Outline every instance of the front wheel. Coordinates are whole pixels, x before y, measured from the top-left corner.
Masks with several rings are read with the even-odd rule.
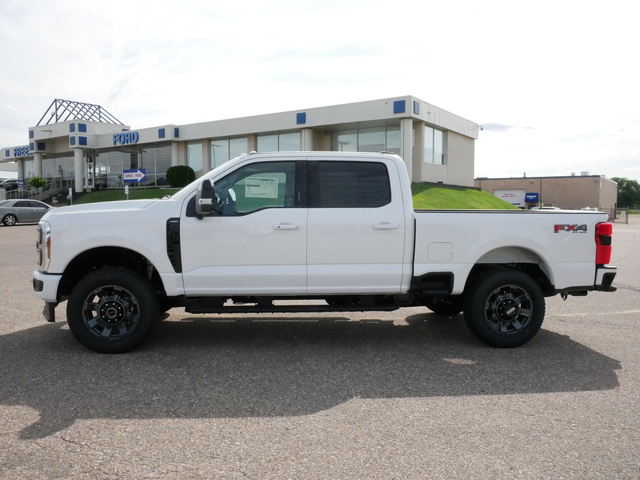
[[[3,219],[3,221],[2,223],[6,226],[14,226],[17,222],[17,218],[15,215],[11,214],[7,214]]]
[[[158,298],[152,286],[143,276],[134,271],[116,268],[106,268],[89,273],[74,289],[68,299],[67,310],[67,320],[70,329],[78,341],[88,348],[101,353],[121,353],[129,351],[140,345],[147,337],[160,315]]]
[[[531,277],[520,271],[500,268],[488,271],[480,275],[473,280],[465,297],[464,319],[469,329],[479,338],[490,345],[497,347],[515,347],[525,343],[535,336],[541,327],[545,313],[545,303],[544,296],[539,286]]]

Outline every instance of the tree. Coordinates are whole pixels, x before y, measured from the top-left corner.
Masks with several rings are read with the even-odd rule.
[[[35,190],[39,192],[39,198],[41,198],[41,191],[40,189],[45,186],[48,182],[45,178],[38,176],[33,176],[35,177],[31,177],[28,181],[28,184]]]
[[[617,206],[620,208],[632,208],[640,205],[640,184],[638,181],[629,179],[622,177],[612,177],[612,180],[618,183],[618,187]]]

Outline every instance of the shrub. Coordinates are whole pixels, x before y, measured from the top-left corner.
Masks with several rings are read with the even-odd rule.
[[[38,176],[33,176],[35,177],[31,177],[28,181],[28,184],[35,189],[39,189],[46,185],[48,181],[42,177]]]
[[[190,183],[195,180],[195,174],[194,170],[190,167],[181,165],[182,166],[174,166],[170,167],[167,171],[166,177],[167,181],[171,187],[176,188],[184,187]]]

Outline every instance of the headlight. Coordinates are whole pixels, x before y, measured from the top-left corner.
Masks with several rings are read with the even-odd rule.
[[[51,227],[49,223],[45,221],[40,221],[37,227],[36,249],[37,253],[37,263],[40,271],[45,272],[48,270],[51,258]]]

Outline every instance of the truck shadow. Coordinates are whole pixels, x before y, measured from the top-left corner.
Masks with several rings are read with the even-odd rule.
[[[5,367],[0,374],[0,405],[27,406],[40,412],[40,419],[20,432],[21,439],[42,438],[67,428],[77,419],[227,418],[311,415],[355,398],[393,398],[492,395],[605,390],[617,388],[619,362],[558,334],[543,329],[528,345],[514,349],[496,349],[485,346],[468,332],[460,315],[448,318],[434,314],[407,316],[408,326],[396,326],[391,322],[370,320],[355,322],[340,318],[320,320],[303,318],[270,320],[193,317],[183,313],[159,325],[148,342],[134,352],[120,355],[103,355],[90,352],[74,340],[65,323],[51,324],[0,336],[0,357]]]

